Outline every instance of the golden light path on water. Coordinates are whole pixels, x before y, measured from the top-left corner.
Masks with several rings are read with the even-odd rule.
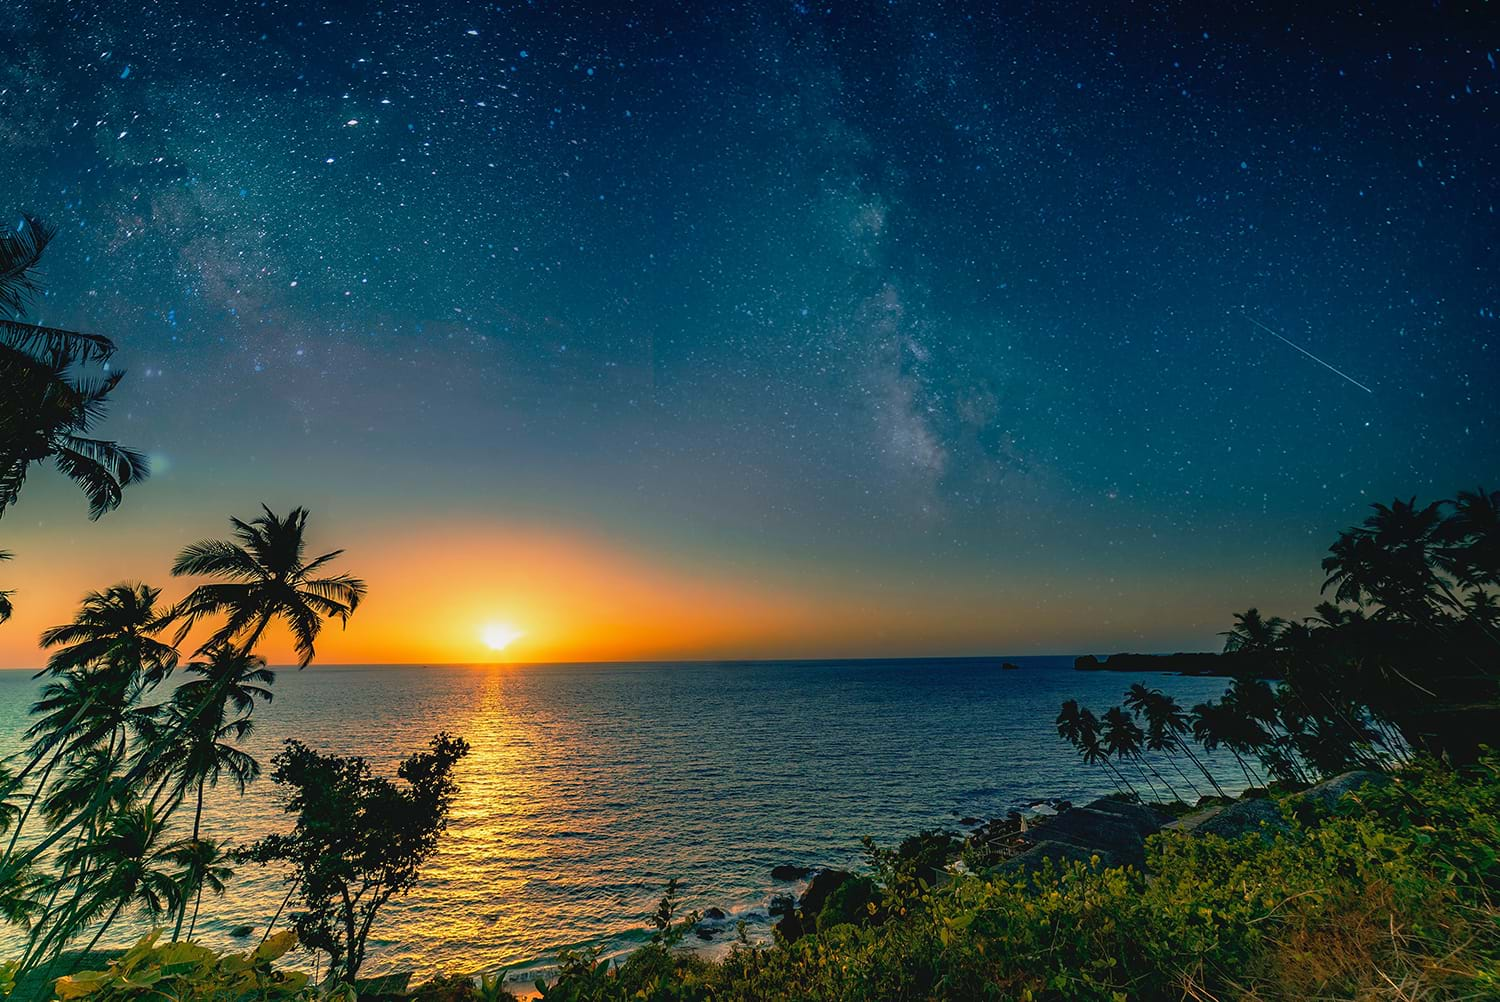
[[[773,865],[857,865],[863,834],[887,843],[928,827],[956,827],[960,818],[996,816],[1031,798],[1098,796],[1111,788],[1103,772],[1084,770],[1053,730],[1057,705],[1071,696],[1102,709],[1138,679],[1169,690],[1187,705],[1219,695],[1223,680],[1070,671],[1071,658],[1013,658],[1024,670],[1002,673],[996,660],[522,667],[329,667],[279,672],[274,703],[258,708],[250,748],[265,765],[288,736],[339,754],[363,754],[383,774],[443,729],[468,739],[473,750],[460,766],[451,826],[416,891],[386,906],[371,938],[370,970],[537,971],[563,948],[594,945],[611,955],[646,939],[646,919],[670,877],[682,881],[684,909],[718,907],[728,912],[721,944],[743,919],[752,941],[769,937],[769,897],[797,889],[769,878]],[[243,865],[222,900],[205,900],[197,937],[220,949],[248,945],[231,930],[249,924],[259,934],[286,894],[281,873]],[[209,795],[204,832],[236,846],[287,826],[273,784],[263,778],[242,799],[223,787]],[[24,672],[0,672],[0,752],[14,749],[37,684]],[[105,942],[126,943],[144,929],[135,921],[110,932]],[[0,928],[0,958],[13,953],[17,933]]]

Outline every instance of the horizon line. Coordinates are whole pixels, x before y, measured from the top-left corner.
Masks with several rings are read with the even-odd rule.
[[[556,667],[742,664],[798,662],[808,663],[919,661],[949,661],[1015,658],[1106,656],[1114,654],[1129,654],[1151,656],[1164,656],[1172,654],[1218,654],[1223,652],[1178,650],[1170,651],[1135,651],[1123,650],[1070,652],[1032,653],[875,656],[767,657],[644,658],[540,661],[420,661],[392,662],[315,662],[302,669],[294,663],[278,664],[267,663],[267,668],[283,670],[305,670],[315,668],[346,668],[535,667]],[[0,667],[0,671],[41,671],[35,666],[16,665]]]

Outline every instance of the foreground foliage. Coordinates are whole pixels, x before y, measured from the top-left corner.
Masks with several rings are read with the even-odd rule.
[[[1252,834],[1238,841],[1170,832],[1152,838],[1147,874],[1079,862],[1024,877],[995,874],[955,878],[941,887],[884,873],[885,897],[866,923],[819,924],[815,934],[766,950],[736,949],[720,964],[650,945],[614,967],[585,956],[571,958],[543,996],[550,1001],[808,999],[813,1000],[1043,999],[1112,1002],[1127,999],[1459,999],[1500,997],[1500,942],[1493,896],[1500,890],[1500,759],[1492,755],[1463,776],[1434,767],[1406,774],[1392,787],[1347,797],[1333,814],[1287,816],[1287,832]]]
[[[63,976],[55,984],[56,998],[63,1000],[87,999],[91,1002],[124,1002],[135,999],[192,999],[207,1002],[281,1002],[338,996],[309,992],[307,974],[275,970],[271,965],[298,944],[290,931],[270,938],[248,953],[223,955],[195,944],[183,942],[158,944],[159,933],[147,936],[104,969]]]

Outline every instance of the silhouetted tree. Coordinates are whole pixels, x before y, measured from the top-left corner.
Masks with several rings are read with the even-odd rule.
[[[367,592],[364,582],[347,574],[319,577],[314,575],[344,552],[338,549],[307,560],[305,532],[308,512],[299,506],[282,518],[263,505],[263,514],[248,522],[232,517],[235,541],[209,540],[191,544],[180,553],[171,569],[174,575],[212,576],[221,580],[196,586],[175,612],[181,623],[179,643],[194,624],[204,617],[222,614],[227,618],[202,649],[238,642],[241,649],[250,652],[271,621],[281,619],[292,633],[301,668],[314,658],[316,640],[325,619],[336,618],[345,623]]]
[[[333,969],[344,981],[352,983],[364,959],[366,941],[379,909],[393,896],[404,894],[416,884],[421,868],[436,850],[457,788],[451,773],[470,748],[462,739],[439,733],[430,743],[430,751],[412,754],[397,769],[402,786],[373,774],[365,758],[322,754],[293,739],[275,758],[272,780],[287,790],[286,811],[297,818],[292,832],[264,837],[246,855],[255,862],[289,864],[293,889],[302,898],[303,908],[293,920],[301,944],[329,953]]]
[[[27,323],[18,319],[37,290],[36,269],[54,231],[34,217],[24,216],[19,227],[0,232],[0,515],[16,501],[30,466],[48,461],[82,488],[89,501],[91,519],[119,505],[124,487],[148,475],[142,455],[117,443],[88,437],[89,430],[105,416],[109,397],[124,376],[124,370],[110,367],[91,375],[85,368],[109,361],[115,346],[106,338]]]

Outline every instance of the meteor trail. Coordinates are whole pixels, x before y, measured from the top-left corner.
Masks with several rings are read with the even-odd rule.
[[[1348,375],[1325,361],[1289,340],[1268,326],[1247,314],[1246,317],[1250,322],[1284,343],[1368,393],[1373,394],[1373,390]]]

